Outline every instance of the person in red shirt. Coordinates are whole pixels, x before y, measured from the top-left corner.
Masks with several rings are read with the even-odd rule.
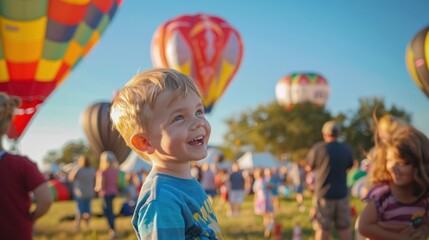
[[[0,181],[1,185],[0,190],[0,235],[2,239],[19,239],[21,240],[32,239],[33,225],[36,220],[48,211],[52,203],[53,199],[47,184],[47,180],[39,170],[35,162],[31,161],[28,157],[15,154],[6,151],[3,147],[0,140]],[[0,136],[5,135],[11,123],[15,109],[20,103],[19,98],[0,93]],[[32,203],[30,193],[34,193],[35,207],[31,207]]]

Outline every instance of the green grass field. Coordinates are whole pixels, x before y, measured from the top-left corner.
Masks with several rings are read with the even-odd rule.
[[[58,239],[64,240],[73,239],[108,239],[108,226],[105,217],[92,217],[90,228],[87,228],[83,222],[80,230],[78,231],[74,228],[74,224],[72,220],[62,220],[73,215],[75,208],[75,203],[72,201],[63,201],[54,203],[47,214],[37,221],[34,230],[34,240],[43,240],[47,239],[51,240]],[[263,234],[263,230],[262,217],[253,214],[252,196],[248,196],[243,204],[241,215],[237,217],[231,218],[226,215],[226,208],[216,211],[216,214],[225,239],[250,240],[255,240],[264,239]],[[309,211],[311,200],[310,196],[306,195],[305,199],[306,211],[300,212],[294,199],[281,198],[280,211],[277,215],[276,220],[282,227],[282,239],[291,239],[293,229],[296,223],[300,223],[302,230],[304,239],[313,239],[313,233],[309,219]],[[117,239],[137,239],[131,225],[131,217],[120,216],[116,218],[116,222],[118,237]],[[92,202],[93,214],[97,215],[102,213],[100,199],[96,199]],[[361,201],[357,199],[351,199],[351,206],[354,206],[359,213],[363,206]],[[115,208],[115,212],[119,212],[124,198],[118,197],[114,201]],[[214,207],[215,209],[218,199],[214,198]]]

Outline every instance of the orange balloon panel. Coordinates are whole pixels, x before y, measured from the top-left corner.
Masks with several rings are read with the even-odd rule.
[[[241,38],[238,32],[227,22],[219,17],[203,14],[195,15],[183,15],[166,22],[159,27],[154,35],[152,43],[151,54],[154,67],[166,67],[178,70],[192,77],[197,84],[202,95],[203,102],[206,112],[210,112],[215,103],[222,95],[236,73],[240,65],[243,53],[243,46]]]
[[[14,95],[20,97],[23,103],[19,108],[11,126],[8,132],[8,136],[13,139],[17,139],[23,132],[37,110],[51,93],[55,90],[71,71],[89,51],[100,37],[114,16],[122,0],[75,0],[71,1],[57,0],[28,0],[24,1],[8,0],[2,0],[0,12],[0,92],[5,92],[10,95]]]

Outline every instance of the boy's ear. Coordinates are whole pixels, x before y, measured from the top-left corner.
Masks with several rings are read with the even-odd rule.
[[[131,141],[130,141],[134,148],[135,148],[142,152],[146,152],[146,153],[150,154],[154,152],[154,149],[144,135],[140,133],[136,134],[135,134],[131,137]]]

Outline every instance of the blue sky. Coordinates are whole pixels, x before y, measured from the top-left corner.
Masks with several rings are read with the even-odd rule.
[[[46,101],[21,137],[20,151],[39,163],[49,150],[59,150],[70,140],[86,139],[81,126],[80,117],[85,108],[96,102],[111,100],[114,91],[121,88],[137,71],[151,68],[150,45],[154,31],[165,21],[183,14],[205,13],[222,17],[238,30],[243,40],[244,52],[242,64],[234,78],[207,118],[212,125],[211,145],[221,144],[226,129],[224,121],[245,111],[275,100],[275,85],[281,77],[294,72],[316,72],[322,74],[329,82],[331,90],[326,107],[332,114],[356,110],[360,97],[375,96],[382,98],[389,107],[393,104],[411,113],[414,126],[429,136],[429,100],[411,79],[405,66],[405,48],[417,32],[429,24],[429,1],[378,0],[342,1],[337,0],[311,1],[272,0],[260,1],[236,0],[232,1],[222,0],[187,0],[139,1],[124,0],[114,19],[96,46]]]

